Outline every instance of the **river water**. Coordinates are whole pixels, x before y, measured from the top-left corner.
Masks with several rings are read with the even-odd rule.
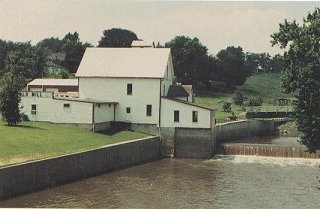
[[[148,163],[122,170],[52,188],[0,202],[0,207],[71,207],[76,208],[83,207],[124,208],[243,208],[247,209],[254,208],[319,208],[320,192],[317,188],[320,184],[317,180],[317,176],[320,176],[320,159],[306,159],[251,156],[220,156],[220,158],[206,160],[184,159],[165,159]]]

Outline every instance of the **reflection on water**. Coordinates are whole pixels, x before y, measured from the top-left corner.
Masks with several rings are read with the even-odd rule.
[[[319,204],[320,192],[316,189],[318,185],[316,177],[320,174],[320,159],[302,159],[247,156],[220,156],[219,158],[207,160],[177,159],[165,159],[95,177],[42,191],[1,202],[0,207],[92,207],[125,208],[318,208]]]

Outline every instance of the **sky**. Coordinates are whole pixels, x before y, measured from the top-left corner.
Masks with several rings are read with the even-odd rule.
[[[15,41],[31,41],[33,45],[45,38],[52,37],[63,38],[66,33],[78,31],[81,41],[97,45],[104,30],[115,28],[121,28],[130,30],[137,34],[138,38],[148,41],[159,42],[163,44],[180,35],[199,38],[200,42],[206,46],[211,54],[215,54],[229,46],[241,46],[245,52],[261,53],[266,52],[272,55],[283,52],[277,47],[271,47],[270,40],[270,35],[278,31],[279,25],[284,19],[300,21],[316,7],[320,7],[320,2],[303,2],[299,1],[289,2],[283,2],[271,1],[267,2],[211,1],[118,1],[96,0],[0,0],[0,39]]]

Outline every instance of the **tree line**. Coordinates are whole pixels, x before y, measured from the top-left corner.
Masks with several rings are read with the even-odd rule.
[[[177,81],[186,84],[192,84],[195,90],[212,91],[223,91],[235,89],[238,85],[242,85],[248,76],[255,73],[264,72],[280,72],[283,65],[283,58],[280,54],[272,57],[267,53],[245,53],[241,47],[237,47],[231,46],[221,50],[216,56],[209,54],[207,47],[201,43],[198,38],[192,38],[185,36],[177,36],[163,45],[158,44],[157,47],[170,47],[172,50],[173,61]],[[34,46],[27,42],[23,43],[0,40],[0,76],[2,77],[8,69],[6,65],[11,55],[15,54],[25,61],[23,69],[21,67],[21,74],[27,79],[31,79],[46,76],[46,66],[49,61],[67,69],[68,73],[75,73],[81,61],[83,55],[87,47],[94,47],[90,43],[80,41],[79,33],[75,32],[66,34],[62,39],[52,37],[43,39]],[[113,28],[104,31],[97,47],[130,47],[133,40],[139,40],[138,36],[133,32],[129,30],[117,28]],[[64,58],[62,59],[54,56],[60,53]]]
[[[273,57],[266,53],[259,54],[255,53],[244,53],[242,48],[231,46],[221,50],[216,56],[209,54],[207,47],[201,43],[198,38],[191,38],[187,36],[177,36],[163,45],[158,42],[157,47],[170,47],[172,50],[173,61],[176,77],[176,81],[185,84],[192,84],[196,91],[228,91],[236,89],[236,87],[243,84],[248,76],[254,73],[265,72],[279,72],[282,65],[282,58],[279,54]],[[47,68],[49,62],[67,69],[67,73],[75,73],[80,63],[86,48],[94,46],[87,42],[82,42],[78,32],[68,33],[61,39],[53,37],[46,38],[34,45],[29,42],[16,42],[0,40],[0,100],[5,102],[1,102],[0,110],[2,114],[10,116],[15,115],[9,123],[13,125],[18,117],[18,112],[13,113],[11,108],[19,103],[18,91],[25,87],[28,81],[38,77],[47,77]],[[104,31],[97,47],[130,47],[133,40],[139,40],[138,36],[133,32],[129,30],[117,28],[113,28]],[[60,53],[63,58],[58,59]]]

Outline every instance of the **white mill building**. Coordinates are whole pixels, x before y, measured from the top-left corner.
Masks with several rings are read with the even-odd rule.
[[[59,88],[59,79],[50,80],[51,85],[48,91],[43,87],[48,80],[41,82],[39,78],[28,86],[34,87],[21,92],[21,111],[32,121],[45,121],[55,123],[64,123],[90,127],[94,132],[110,128],[113,123],[127,124],[133,130],[153,133],[164,127],[200,128],[211,129],[214,125],[214,110],[194,105],[194,95],[190,86],[182,86],[175,83],[172,57],[169,48],[87,48],[76,74],[78,87],[78,91],[58,91],[69,88]],[[75,81],[71,79],[63,82],[64,87],[74,85]],[[56,91],[50,91],[53,87]],[[40,82],[39,86],[35,85]]]

